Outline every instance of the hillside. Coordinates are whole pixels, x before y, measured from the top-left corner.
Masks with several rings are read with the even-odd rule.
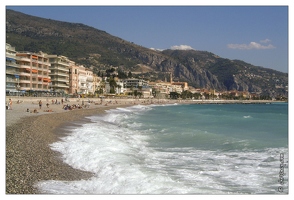
[[[287,97],[288,74],[269,69],[264,68],[251,65],[243,61],[224,59],[210,52],[193,50],[185,51],[175,50],[155,51],[135,44],[109,34],[104,31],[79,23],[72,23],[64,22],[32,16],[11,10],[6,10],[6,42],[16,47],[16,51],[29,51],[33,52],[42,51],[49,54],[63,55],[76,62],[92,68],[94,72],[114,66],[126,71],[132,71],[136,72],[135,74],[143,76],[152,80],[168,78],[169,72],[173,72],[173,79],[177,81],[186,81],[191,85],[198,88],[214,88],[218,90],[236,90],[262,93],[266,95],[273,96],[282,95]]]

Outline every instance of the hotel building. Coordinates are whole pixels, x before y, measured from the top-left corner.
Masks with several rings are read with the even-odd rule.
[[[23,92],[27,91],[35,93],[45,92],[45,93],[50,91],[50,85],[49,87],[51,80],[49,75],[50,71],[50,68],[49,70],[50,64],[47,55],[42,52],[37,53],[27,52],[16,52],[16,61],[18,65],[19,69],[18,84],[17,86],[19,90]]]
[[[52,84],[51,83],[51,87],[52,91],[61,94],[68,94],[69,92],[69,71],[70,65],[73,63],[68,58],[64,56],[52,55],[48,55],[49,61],[51,65],[50,69],[51,71],[50,75]]]

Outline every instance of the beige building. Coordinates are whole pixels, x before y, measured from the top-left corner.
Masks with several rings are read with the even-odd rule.
[[[78,94],[79,90],[79,66],[78,66],[73,62],[71,62],[69,68],[69,94]]]
[[[86,85],[87,89],[86,94],[94,94],[95,90],[93,89],[95,89],[93,83],[94,79],[93,75],[93,71],[90,71],[92,70],[86,68],[85,70],[86,72]]]
[[[69,92],[69,66],[73,63],[68,58],[64,56],[52,55],[48,55],[49,61],[51,64],[50,71],[51,69],[50,77],[51,75],[51,80],[52,84],[51,85],[51,89],[55,92],[61,94],[68,94]]]
[[[77,65],[73,62],[72,61],[69,67],[69,94],[94,94],[97,86],[96,80],[98,80],[97,76],[94,76],[93,71],[84,67],[83,65]]]
[[[78,89],[78,94],[87,94],[87,77],[86,68],[82,65],[80,65],[78,71],[79,76],[78,77],[78,85],[79,91]]]
[[[16,58],[19,69],[19,78],[18,82],[20,92],[21,91],[27,91],[35,93],[45,92],[49,92],[50,90],[50,85],[51,79],[49,75],[50,73],[50,64],[46,54],[42,52],[37,53],[27,52],[17,52],[16,54]]]

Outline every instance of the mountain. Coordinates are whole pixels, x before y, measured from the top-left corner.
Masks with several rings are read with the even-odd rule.
[[[178,81],[186,81],[192,86],[199,88],[213,88],[217,90],[233,90],[255,92],[270,96],[288,96],[288,74],[274,70],[251,65],[243,61],[222,58],[210,52],[205,51],[187,50],[173,50],[155,51],[111,35],[101,30],[79,23],[71,23],[42,18],[28,15],[8,9],[6,11],[6,42],[16,47],[16,51],[32,51],[30,52],[42,51],[49,54],[63,55],[76,62],[90,68],[95,72],[112,67],[118,67],[122,70],[135,72],[133,74],[152,80],[169,78],[169,73],[173,73],[173,80]]]

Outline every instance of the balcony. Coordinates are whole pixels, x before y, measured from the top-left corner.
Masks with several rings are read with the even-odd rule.
[[[21,64],[20,63],[19,68],[24,69],[31,69],[30,65],[25,65]]]
[[[6,52],[6,57],[7,57],[11,58],[16,59],[16,54],[14,53],[10,53]]]
[[[51,81],[58,82],[64,82],[69,83],[69,79],[65,78],[58,77],[58,78],[51,77]]]
[[[34,66],[33,64],[32,69],[38,70],[38,66]]]
[[[30,80],[20,80],[19,83],[22,84],[29,84],[30,82]]]
[[[54,60],[56,61],[51,62],[51,64],[54,64],[57,65],[55,64],[60,65],[68,67],[70,64],[67,62],[58,61]]]
[[[18,60],[22,61],[31,62],[31,59],[26,57],[18,57]]]
[[[69,74],[67,73],[58,72],[57,72],[50,73],[50,76],[59,76],[57,77],[62,76],[69,77]]]
[[[50,72],[52,71],[48,68],[46,68],[38,67],[37,70],[40,71],[46,72]]]
[[[17,74],[18,76],[19,73],[20,72],[15,69],[6,69],[6,74],[14,75]]]
[[[10,61],[6,62],[6,66],[18,68],[19,66],[19,65],[13,62],[8,62]]]
[[[68,72],[69,70],[69,69],[64,67],[58,66],[54,66],[52,67],[51,65],[50,69],[53,71],[58,71],[54,73],[59,73],[63,71],[64,72]]]
[[[19,82],[14,78],[8,78],[7,76],[6,81],[6,82],[15,83]]]
[[[55,84],[51,86],[54,88],[69,88],[69,86],[65,84]]]
[[[20,72],[19,75],[22,76],[31,76],[31,74],[26,72]]]

